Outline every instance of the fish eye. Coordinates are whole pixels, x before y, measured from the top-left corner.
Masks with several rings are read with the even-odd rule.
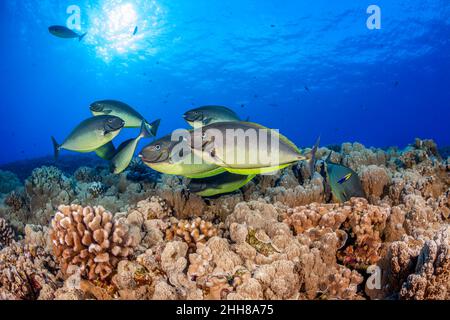
[[[206,136],[206,132],[203,132],[202,134],[202,138],[205,139],[206,139],[207,135]]]
[[[156,151],[158,151],[162,148],[161,147],[160,145],[156,145],[155,148]]]

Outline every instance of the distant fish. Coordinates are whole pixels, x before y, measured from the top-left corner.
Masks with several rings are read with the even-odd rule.
[[[148,131],[155,137],[161,120],[157,120],[150,124],[146,121],[142,115],[133,108],[127,104],[120,101],[112,100],[103,100],[101,101],[96,101],[90,105],[90,110],[94,116],[105,115],[113,115],[119,117],[125,121],[125,128],[140,128],[143,120],[148,127]]]
[[[48,29],[51,34],[57,37],[67,39],[78,38],[79,41],[82,41],[83,39],[87,34],[87,32],[81,35],[68,28],[64,26],[50,26]]]
[[[349,200],[353,197],[366,197],[360,180],[356,172],[349,168],[339,164],[332,163],[330,159],[332,151],[331,151],[326,161],[326,167],[327,179],[333,194],[340,202],[345,202]]]
[[[143,120],[141,127],[141,131],[138,137],[134,138],[135,139],[130,139],[124,142],[117,148],[117,152],[111,160],[111,170],[114,174],[118,174],[124,171],[129,165],[135,153],[138,144],[141,139],[151,137],[151,133],[147,129],[146,123]]]
[[[397,87],[399,85],[399,81],[395,81],[394,86],[395,87]]]
[[[107,115],[102,115],[104,116],[93,117],[81,122],[70,134],[62,144],[57,143],[53,136],[52,140],[54,148],[55,159],[57,159],[60,151],[62,149],[83,153],[92,152],[98,149],[111,141],[118,135],[124,126],[125,122],[119,117]]]
[[[310,88],[309,90],[308,86],[304,86],[305,92],[306,90],[309,94],[310,92]]]
[[[240,121],[239,116],[235,112],[228,108],[223,106],[205,106],[190,110],[184,113],[183,117],[188,124],[195,128],[207,125],[218,122],[231,121]]]
[[[138,27],[137,25],[134,29],[133,34],[134,37],[138,32]]]
[[[252,180],[256,175],[247,175],[249,176],[233,174],[228,172],[224,173],[211,177],[200,179],[192,179],[187,187],[189,191],[203,197],[209,197],[221,194],[231,193],[241,188]]]

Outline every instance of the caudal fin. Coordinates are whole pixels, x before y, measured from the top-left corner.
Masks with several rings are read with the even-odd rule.
[[[79,41],[80,43],[87,34],[87,32],[79,36]]]
[[[55,138],[52,136],[51,138],[52,140],[54,152],[54,156],[55,160],[57,160],[59,156],[60,146],[57,142]]]
[[[150,131],[151,129],[149,124],[144,120],[143,122],[142,120],[141,128],[139,136],[141,138],[147,138],[152,137],[152,132]]]
[[[145,124],[147,128],[147,130],[150,134],[150,136],[156,136],[160,123],[161,120],[159,119],[149,124],[145,121]]]
[[[311,176],[313,176],[315,170],[316,158],[316,154],[319,147],[320,141],[320,136],[319,136],[314,146],[311,151],[311,158],[309,164],[310,168]]]

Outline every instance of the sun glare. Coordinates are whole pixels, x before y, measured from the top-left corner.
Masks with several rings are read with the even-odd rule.
[[[95,46],[97,55],[109,62],[116,56],[121,56],[142,50],[148,52],[150,52],[146,46],[152,38],[156,36],[159,25],[161,22],[161,15],[162,11],[155,1],[147,0],[138,1],[104,0],[101,7],[97,8],[95,13],[91,19],[91,28],[87,42]]]
[[[111,33],[122,33],[124,30],[136,25],[138,19],[137,14],[132,4],[128,3],[128,4],[119,5],[108,12],[107,11],[108,23],[108,27]]]

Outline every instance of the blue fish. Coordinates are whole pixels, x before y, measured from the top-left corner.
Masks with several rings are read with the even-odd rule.
[[[339,200],[339,202],[344,202],[349,200],[353,197],[366,197],[360,180],[356,172],[349,168],[339,164],[331,163],[330,158],[332,153],[331,151],[326,161],[326,167],[327,181],[335,198]]]

